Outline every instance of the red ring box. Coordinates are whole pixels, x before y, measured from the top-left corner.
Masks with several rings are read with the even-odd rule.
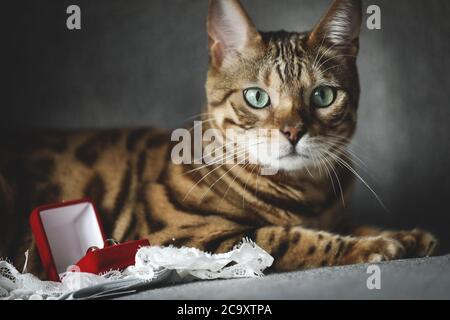
[[[96,207],[88,198],[70,201],[65,201],[60,203],[41,206],[33,210],[30,217],[30,222],[42,264],[50,280],[55,281],[60,281],[60,275],[69,270],[74,270],[73,266],[78,267],[79,271],[100,274],[115,269],[123,269],[134,264],[136,251],[142,246],[149,246],[147,239],[127,242],[115,245],[105,246],[106,240]],[[93,247],[97,247],[97,250],[88,250]]]

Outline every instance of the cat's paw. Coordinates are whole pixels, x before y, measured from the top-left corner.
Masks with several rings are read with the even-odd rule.
[[[424,257],[433,255],[435,253],[438,243],[437,239],[430,233],[423,230],[418,229],[414,229],[409,231],[391,231],[385,232],[381,235],[398,240],[405,248],[407,257]]]
[[[403,258],[405,255],[405,248],[400,242],[394,239],[378,236],[380,237],[368,237],[359,239],[354,242],[349,244],[349,247],[341,259],[341,264],[369,263],[373,263]]]

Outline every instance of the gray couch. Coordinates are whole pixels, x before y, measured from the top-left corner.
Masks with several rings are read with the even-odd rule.
[[[273,274],[260,278],[206,281],[202,281],[143,291],[122,297],[118,299],[259,299],[398,299],[450,299],[450,255],[438,257],[392,261],[379,264],[381,275],[381,289],[367,289],[367,279],[372,275],[367,273],[367,265],[357,265],[323,268],[311,270],[277,274]]]

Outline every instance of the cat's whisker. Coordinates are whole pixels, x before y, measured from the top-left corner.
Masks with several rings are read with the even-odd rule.
[[[320,70],[320,74],[323,76],[326,72],[332,69],[340,67],[344,65],[345,64],[337,64],[339,65],[335,65],[328,68],[324,70]]]
[[[258,192],[258,185],[261,169],[261,167],[259,167],[259,169],[256,174],[255,190],[255,194],[254,195],[256,199]]]
[[[342,147],[336,147],[336,151],[338,151],[338,153],[346,158],[360,168],[369,174],[370,174],[368,165],[359,157],[352,151],[350,150],[342,149]]]
[[[200,179],[192,186],[185,196],[184,195],[183,201],[185,201],[189,195],[199,183],[212,173],[220,168],[227,163],[226,162],[225,158],[224,160],[220,160],[220,162],[224,162],[223,163],[210,171]],[[228,158],[238,156],[247,152],[248,152],[248,149],[243,149],[245,150],[241,150],[241,151],[231,155],[229,157],[225,157]],[[211,165],[206,165],[202,167],[210,166]],[[237,164],[242,164],[238,162]]]
[[[345,202],[343,190],[341,185],[339,177],[334,167],[333,163],[332,163],[325,157],[324,156],[324,161],[328,162],[328,163],[334,174],[336,178],[340,192],[342,203],[345,208]]]
[[[193,190],[198,186],[201,181],[202,181],[208,176],[215,171],[222,167],[225,164],[222,164],[214,168],[205,175],[200,178],[190,189],[186,194],[184,197],[182,201],[184,202],[188,197]]]
[[[341,164],[363,183],[374,196],[382,207],[382,208],[388,212],[390,212],[389,211],[379,196],[367,182],[357,173],[355,169],[350,166],[347,162],[338,156],[334,154],[329,152],[328,150],[323,150],[327,153],[339,163]]]
[[[309,149],[311,154],[313,158],[313,163],[315,166],[318,171],[319,169],[319,175],[321,178],[323,174],[322,172],[322,168],[320,164],[319,164],[317,160],[318,160],[318,157],[316,157],[317,155],[316,156],[315,150],[312,150],[313,151],[315,152],[312,152],[311,153],[311,149]]]
[[[250,174],[249,174],[244,186],[244,190],[242,194],[242,207],[244,210],[245,206],[245,194],[246,190],[249,180],[252,175],[254,170],[257,167],[255,166],[254,166],[251,171]]]
[[[336,55],[329,58],[323,61],[323,62],[316,68],[320,70],[324,64],[331,60],[341,57],[351,57],[355,58],[358,56],[346,54],[338,54],[340,55]]]
[[[206,167],[214,165],[222,162],[226,162],[227,160],[231,159],[236,156],[240,156],[244,151],[248,151],[248,149],[245,149],[259,144],[263,142],[259,142],[257,143],[246,146],[239,146],[238,144],[238,148],[233,150],[234,153],[232,154],[227,155],[225,158],[221,158],[211,163],[208,163],[200,167],[194,168],[185,172],[184,172],[180,175],[183,175],[191,173],[202,169]]]
[[[325,134],[324,137],[326,137],[328,139],[339,141],[343,143],[348,143],[349,146],[350,144],[362,150],[364,149],[364,147],[357,143],[352,139],[351,138],[337,135],[329,134]]]
[[[232,184],[234,184],[235,181],[237,177],[237,175],[235,175],[232,181],[228,186],[220,201],[219,206],[220,206],[228,192]],[[218,179],[209,187],[211,188],[220,180],[233,169],[238,165],[241,163],[238,163],[235,165]],[[260,141],[256,143],[249,146],[246,147],[257,145],[264,142],[265,141]],[[247,163],[243,166],[244,170],[250,163]],[[255,168],[253,168],[251,173],[249,177],[252,175]],[[256,183],[258,183],[259,174],[257,174],[257,179]],[[246,187],[246,185],[244,189],[245,191]],[[208,188],[208,190],[206,193],[210,190]],[[248,179],[247,182],[248,184]],[[203,195],[202,198],[203,200]]]
[[[190,132],[201,125],[203,125],[203,123],[206,123],[211,122],[215,120],[215,118],[208,118],[210,119],[203,120],[199,120],[200,123],[195,123],[189,130]]]
[[[337,154],[336,155],[340,157],[343,161],[342,157],[345,157],[349,162],[365,172],[365,173],[370,179],[375,180],[371,173],[370,172],[368,166],[355,154],[349,153],[351,154],[346,154],[350,152],[349,151],[341,146],[338,146],[328,141],[320,141],[319,145],[324,149],[331,153],[332,153],[331,147],[332,147]]]
[[[323,46],[324,42],[326,38],[325,34],[322,39],[321,43],[317,51],[317,53],[314,60],[312,64],[313,68],[315,68],[317,59],[320,53],[320,51]],[[322,54],[320,59],[319,58],[319,62],[322,57],[323,57],[323,54]]]
[[[237,175],[235,175],[232,181],[228,186],[225,192],[222,196],[221,201],[219,203],[219,208],[220,206],[225,199],[226,196],[229,190],[234,183],[237,178]],[[247,164],[242,167],[245,168]]]
[[[317,66],[316,62],[317,63],[320,63],[322,59],[322,58],[326,56],[330,50],[336,46],[336,44],[332,44],[334,45],[329,46],[322,54],[318,60],[313,64],[313,68],[316,68]]]
[[[333,141],[342,143],[343,144],[348,144],[352,142],[352,139],[347,137],[341,136],[327,135],[322,136],[324,137],[318,137],[321,138]]]
[[[313,158],[311,151],[311,148],[309,144],[307,149],[308,151],[308,153],[310,158],[313,159]],[[308,167],[309,166],[305,166],[305,168],[309,175],[314,179],[315,179],[315,178],[312,174]],[[314,160],[313,160],[313,164],[314,164]]]
[[[220,148],[224,149],[225,147],[225,151],[226,153],[226,149],[230,146],[234,144],[237,144],[235,145],[239,146],[236,141],[232,141],[227,143]],[[215,150],[214,150],[209,153],[204,155],[203,157],[208,157],[212,155],[214,152],[215,154]]]
[[[340,145],[335,142],[335,143],[329,141],[317,139],[315,143],[326,145],[328,148],[332,148],[336,150],[341,155],[345,157],[350,161],[365,171],[368,172],[368,167],[365,162],[356,155],[353,151],[347,149],[349,147],[344,144]]]
[[[222,175],[211,185],[208,188],[202,195],[200,199],[200,201],[202,201],[206,195],[214,186],[217,182],[218,182],[226,175],[237,166],[240,164],[238,163],[237,163],[234,165]]]
[[[332,186],[333,192],[334,190],[335,195],[337,195],[334,183],[334,181],[328,168],[327,164],[324,160],[325,157],[323,155],[320,151],[321,150],[317,150],[318,152],[318,158],[320,162],[324,165],[324,168],[327,174],[327,175],[330,179]]]
[[[321,159],[324,165],[324,167],[331,182],[333,191],[336,196],[337,196],[337,192],[333,177],[326,161],[326,157],[324,156],[322,156]]]
[[[350,152],[350,151],[356,153],[354,154],[361,153],[366,153],[364,147],[359,144],[355,143],[353,140],[346,138],[339,138],[325,135],[324,138],[326,138],[326,141],[338,144],[344,147]]]
[[[341,146],[331,143],[328,141],[316,141],[315,143],[317,144],[324,149],[328,150],[330,152],[333,150],[339,155],[344,157],[350,162],[358,167],[362,170],[365,171],[370,177],[370,174],[367,166],[360,158],[355,155],[351,154],[347,149]]]
[[[348,152],[353,156],[357,157],[361,162],[365,164],[363,160],[359,158],[357,154],[356,155],[356,151],[352,150],[350,143],[351,143],[351,140],[347,138],[343,137],[334,136],[328,135],[324,135],[323,137],[317,136],[319,137],[313,137],[309,140],[314,142],[317,141],[326,143],[331,144],[333,144],[333,146],[338,146],[345,149]]]
[[[226,162],[226,161],[221,160],[217,162],[212,164],[205,165],[200,168],[195,168],[198,170],[212,165],[216,165],[217,163],[221,163],[221,164],[211,170],[205,175],[203,176],[192,186],[183,199],[184,202],[186,199],[196,186],[208,176],[212,173],[220,168],[227,163]],[[231,155],[228,157],[226,158],[235,157],[237,154],[238,156],[238,153],[234,153],[236,154]],[[246,150],[242,150],[239,154],[243,154],[242,153],[246,152]]]
[[[218,159],[212,162],[208,163],[205,164],[200,167],[195,168],[185,172],[182,174],[187,174],[196,171],[205,167],[217,164],[223,161],[226,161],[238,155],[243,151],[248,150],[245,148],[250,147],[254,145],[246,146],[241,146],[237,145],[237,148],[232,149],[233,153],[225,152],[225,157],[218,158]],[[215,152],[214,151],[208,154],[209,155],[210,155]],[[204,155],[203,158],[205,157]]]
[[[241,149],[232,154],[228,155],[224,158],[219,159],[215,161],[190,170],[183,173],[182,175],[183,175],[195,172],[203,169],[207,167],[213,166],[219,164],[226,164],[227,161],[237,156],[240,156],[246,152],[248,150]]]
[[[214,115],[213,113],[209,112],[205,112],[197,114],[196,114],[187,118],[181,121],[183,121],[184,122],[198,118],[200,118],[205,115]]]

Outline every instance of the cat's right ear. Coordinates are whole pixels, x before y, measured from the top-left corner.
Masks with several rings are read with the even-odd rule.
[[[207,29],[208,33],[209,50],[211,59],[211,64],[215,67],[219,68],[227,61],[231,61],[239,54],[243,54],[248,50],[258,45],[261,41],[261,37],[250,18],[241,4],[239,0],[209,0],[208,9]]]

